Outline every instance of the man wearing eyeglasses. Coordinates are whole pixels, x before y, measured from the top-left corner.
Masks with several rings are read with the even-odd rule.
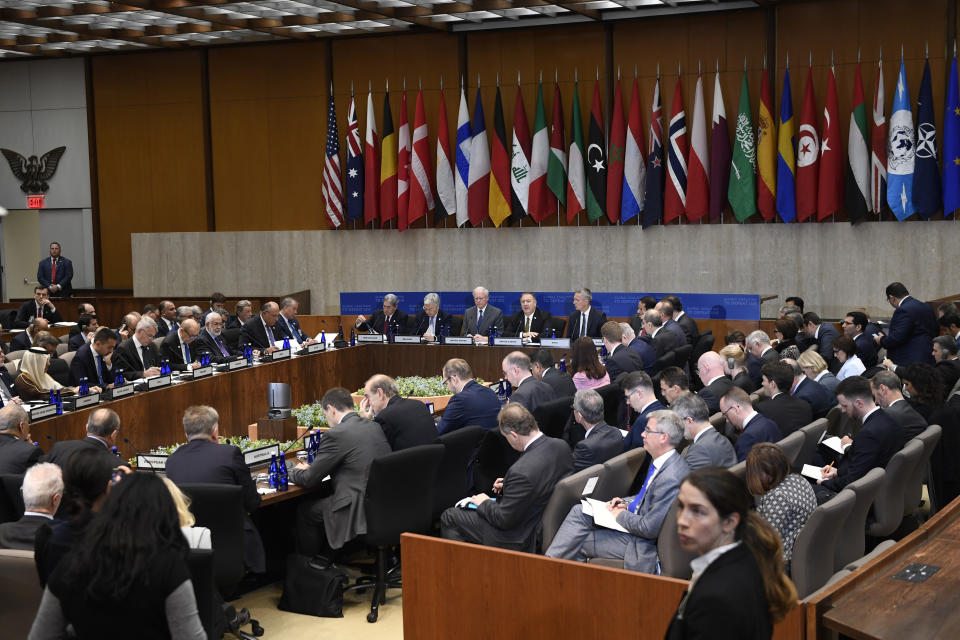
[[[206,315],[205,324],[196,341],[196,347],[190,349],[199,353],[206,352],[210,354],[211,361],[215,363],[222,363],[233,359],[240,353],[236,345],[228,345],[224,339],[222,333],[226,323],[223,313],[211,312]]]
[[[753,408],[748,394],[738,387],[733,386],[720,399],[720,410],[729,422],[734,425],[739,434],[735,447],[738,462],[744,461],[752,446],[760,442],[777,442],[782,438],[780,430],[774,421],[756,412]]]
[[[200,330],[199,324],[191,318],[183,320],[178,329],[168,334],[161,343],[160,350],[161,357],[168,360],[173,371],[185,371],[199,367],[199,362],[195,361],[200,352],[193,353],[194,349],[190,345],[198,338]]]
[[[431,342],[437,341],[437,337],[444,328],[449,329],[452,335],[452,318],[451,314],[439,308],[440,298],[438,293],[428,293],[424,298],[422,310],[417,313],[414,320],[414,335],[420,335],[424,341]]]
[[[633,411],[639,414],[633,423],[630,430],[624,440],[624,451],[634,449],[643,445],[642,434],[648,418],[653,412],[666,409],[666,407],[658,401],[655,394],[652,380],[649,375],[641,371],[635,371],[627,374],[621,379],[620,384],[627,402]]]

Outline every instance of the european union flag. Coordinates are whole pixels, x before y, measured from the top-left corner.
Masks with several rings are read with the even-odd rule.
[[[958,78],[957,59],[954,55],[950,75],[945,108],[943,143],[943,156],[944,160],[942,178],[943,182],[942,186],[944,215],[960,208],[960,88],[958,88]]]
[[[916,157],[913,190],[915,211],[926,220],[941,207],[940,190],[940,174],[937,162],[937,133],[935,125],[929,59],[927,59],[924,69],[918,99]]]
[[[904,64],[902,60],[896,87],[888,132],[887,151],[887,203],[898,219],[902,221],[914,213],[913,198],[913,182],[915,166],[916,144],[909,94]]]
[[[777,187],[776,204],[778,213],[785,223],[796,219],[795,174],[795,150],[794,127],[791,90],[789,76],[789,67],[785,72],[781,104],[780,126],[778,140],[777,175],[776,181]]]

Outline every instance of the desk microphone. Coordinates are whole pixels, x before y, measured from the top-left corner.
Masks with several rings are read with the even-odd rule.
[[[308,435],[314,434],[315,435],[319,435],[319,432],[315,433],[314,430],[310,429],[305,432],[294,440],[290,442],[291,443],[280,452],[285,453],[292,449],[295,444],[302,439]]]
[[[423,335],[420,330],[423,325],[424,321],[428,318],[427,317],[425,313],[424,315],[421,319],[421,320],[416,329],[415,332],[416,335]]]

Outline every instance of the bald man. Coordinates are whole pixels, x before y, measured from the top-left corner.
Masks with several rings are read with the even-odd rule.
[[[698,359],[697,372],[704,386],[697,394],[707,403],[710,414],[720,411],[720,398],[734,385],[731,379],[725,375],[723,365],[724,361],[722,356],[715,352],[709,350]]]
[[[200,328],[198,323],[190,317],[183,320],[178,329],[169,333],[163,340],[160,346],[160,357],[169,361],[171,371],[185,371],[197,368],[200,363],[196,361],[199,353],[192,353],[191,345],[199,335]]]
[[[282,339],[283,333],[275,326],[279,319],[280,309],[276,302],[268,301],[263,304],[259,314],[252,317],[243,324],[239,341],[240,345],[249,344],[263,353],[270,354],[277,350],[274,342],[278,339]]]

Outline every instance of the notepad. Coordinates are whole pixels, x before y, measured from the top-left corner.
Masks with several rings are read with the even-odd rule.
[[[821,468],[813,465],[804,464],[800,474],[819,482],[822,478],[822,473]]]
[[[623,532],[628,532],[625,528],[618,523],[613,513],[608,510],[605,502],[590,498],[586,498],[580,502],[583,506],[583,512],[593,516],[594,524],[606,528]]]
[[[591,495],[597,483],[599,476],[595,476],[588,479],[582,491],[581,495],[586,496]]]
[[[843,445],[841,440],[842,439],[836,436],[832,436],[834,437],[824,438],[820,443],[837,452],[841,454],[845,453],[845,449],[851,445]]]

